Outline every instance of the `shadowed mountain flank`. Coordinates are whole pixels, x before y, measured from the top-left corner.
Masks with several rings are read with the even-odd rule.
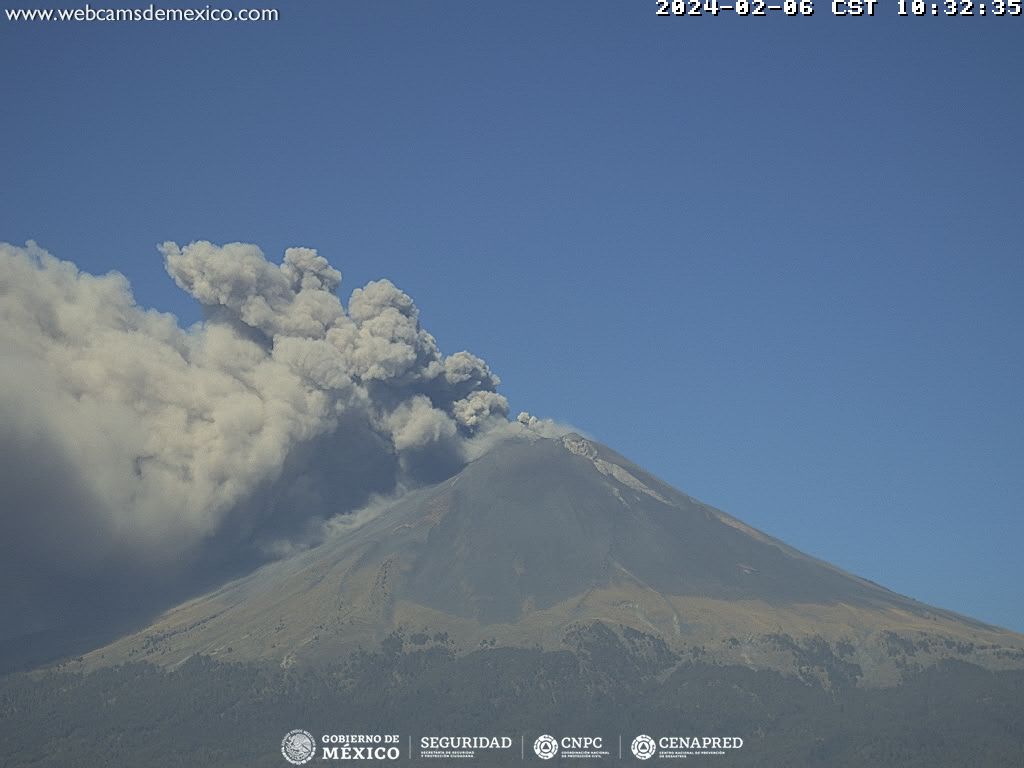
[[[779,671],[829,684],[886,685],[947,658],[999,669],[1024,667],[1024,637],[907,598],[806,555],[674,489],[598,443],[572,434],[559,438],[521,437],[504,441],[448,479],[405,496],[358,524],[343,525],[321,546],[277,562],[163,614],[152,626],[87,655],[80,663],[87,668],[143,659],[171,668],[196,653],[226,660],[261,660],[284,666],[330,664],[361,647],[374,647],[397,631],[410,637],[441,638],[456,653],[499,647],[571,650],[579,632],[607,631],[626,641],[632,632],[655,638],[677,657]]]

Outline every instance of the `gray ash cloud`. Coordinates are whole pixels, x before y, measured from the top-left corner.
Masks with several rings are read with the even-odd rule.
[[[271,263],[255,245],[197,243],[161,245],[167,272],[204,307],[205,321],[184,330],[173,316],[138,306],[123,275],[90,275],[34,246],[0,245],[0,482],[5,493],[0,525],[0,603],[8,635],[70,625],[84,616],[115,615],[134,605],[153,605],[234,569],[249,567],[276,552],[315,541],[324,520],[356,509],[373,497],[441,477],[456,470],[487,436],[509,428],[507,400],[496,391],[499,381],[483,360],[466,351],[445,356],[422,325],[413,299],[385,279],[353,291],[346,307],[337,297],[342,275],[312,249],[288,248],[281,264]]]

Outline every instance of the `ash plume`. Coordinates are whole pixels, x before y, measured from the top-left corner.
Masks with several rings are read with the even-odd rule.
[[[183,247],[169,242],[160,247],[170,277],[203,306],[206,320],[184,330],[174,316],[138,306],[123,275],[92,276],[30,244],[23,248],[0,243],[0,485],[5,491],[0,523],[0,608],[9,620],[4,635],[43,630],[168,599],[222,573],[249,567],[297,542],[314,541],[328,518],[353,511],[375,497],[452,473],[494,436],[520,425],[507,421],[508,401],[496,391],[500,381],[483,360],[465,351],[443,356],[410,297],[385,279],[354,290],[346,308],[336,294],[342,275],[312,249],[288,248],[280,265],[269,262],[255,245],[196,242]]]

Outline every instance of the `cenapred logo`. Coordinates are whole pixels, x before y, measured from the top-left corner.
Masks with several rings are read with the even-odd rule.
[[[631,751],[638,760],[647,760],[656,756],[660,759],[683,759],[693,757],[702,757],[723,756],[734,750],[742,749],[744,743],[742,737],[700,736],[664,736],[652,737],[646,734],[640,734],[631,741]]]
[[[544,734],[537,738],[534,744],[534,750],[537,756],[546,760],[553,758],[558,752],[558,742],[552,735]]]
[[[302,729],[293,729],[286,734],[281,743],[281,752],[285,759],[293,765],[302,765],[312,760],[316,752],[316,743],[314,737],[309,732]]]
[[[646,734],[642,734],[633,739],[631,746],[631,750],[634,756],[641,760],[646,760],[654,756],[657,750],[657,746],[655,740]]]

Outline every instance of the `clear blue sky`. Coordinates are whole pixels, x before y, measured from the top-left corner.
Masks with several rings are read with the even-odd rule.
[[[314,246],[344,272],[343,292],[385,275],[413,295],[444,350],[473,349],[501,375],[513,408],[573,422],[681,488],[817,556],[919,599],[1024,631],[1022,560],[1024,477],[1024,152],[1024,17],[897,19],[892,0],[872,18],[834,19],[820,0],[814,18],[658,18],[653,2],[285,2],[276,25],[0,25],[0,241],[30,240],[90,271],[122,270],[141,301],[194,321],[199,314],[165,274],[155,244],[168,239],[255,242],[277,260],[286,245]]]

